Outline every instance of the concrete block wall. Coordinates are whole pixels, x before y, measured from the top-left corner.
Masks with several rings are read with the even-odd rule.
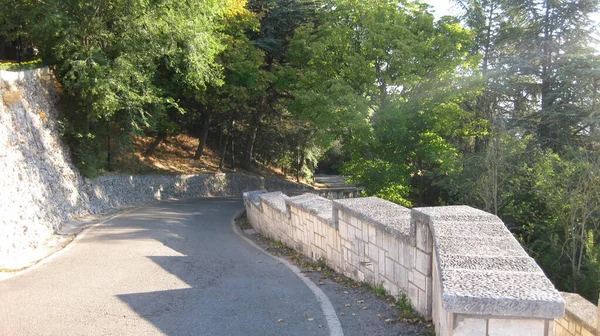
[[[256,191],[243,194],[250,223],[260,232],[269,237],[283,242],[315,260],[323,257],[329,266],[353,279],[376,285],[382,284],[391,295],[405,294],[417,312],[433,317],[437,335],[541,335],[548,336],[554,334],[554,319],[564,315],[564,300],[540,269],[496,216],[465,206],[408,209],[375,197],[348,199],[331,201],[312,194],[289,197],[279,192]]]

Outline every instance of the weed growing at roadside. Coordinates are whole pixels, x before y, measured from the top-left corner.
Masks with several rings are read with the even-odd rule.
[[[400,313],[400,318],[407,320],[418,320],[422,321],[423,317],[415,310],[410,301],[406,293],[401,293],[396,302],[395,307]]]
[[[247,217],[246,213],[243,214],[237,218],[236,217],[236,221],[239,226],[242,230],[245,230],[252,229],[252,227]]]
[[[383,284],[384,283],[381,283],[371,287],[372,290],[375,295],[379,297],[383,298],[387,297],[388,294]]]

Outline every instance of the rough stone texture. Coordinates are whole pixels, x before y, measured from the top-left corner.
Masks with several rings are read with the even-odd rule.
[[[494,215],[478,209],[462,205],[458,205],[456,206],[430,207],[415,208],[417,211],[412,213],[413,218],[424,221],[431,219],[431,220],[451,222],[496,222],[500,219]]]
[[[279,191],[278,192],[266,193],[260,195],[259,197],[261,201],[265,203],[270,205],[272,208],[281,212],[287,212],[287,208],[286,205],[285,200],[289,198],[288,196]]]
[[[556,319],[554,325],[555,335],[560,336],[587,336],[600,335],[600,331],[598,328],[598,314],[600,314],[600,308],[577,294],[561,292],[561,295],[565,301],[565,317],[558,319]]]
[[[259,190],[255,191],[251,191],[243,193],[243,194],[244,199],[246,199],[256,206],[260,206],[260,200],[259,196],[268,192],[265,190]]]
[[[413,208],[413,218],[428,225],[432,233],[442,290],[442,304],[445,311],[456,313],[473,313],[503,316],[514,316],[549,319],[564,315],[564,303],[558,292],[537,265],[527,254],[498,217],[473,208],[462,206]]]
[[[334,201],[333,206],[336,209],[342,209],[358,219],[368,222],[380,229],[408,242],[414,234],[411,230],[410,219],[411,213],[409,209],[403,207],[388,201],[374,197],[369,197],[365,198],[354,198]]]
[[[273,191],[280,190],[292,194],[307,192],[320,192],[313,188],[288,181],[240,174],[214,174],[179,176],[158,175],[138,176],[107,176],[94,179],[83,179],[70,160],[70,156],[59,135],[58,114],[55,104],[58,96],[54,86],[53,78],[48,68],[18,72],[0,71],[0,170],[3,174],[0,183],[0,267],[14,262],[18,257],[28,253],[45,242],[67,221],[92,213],[100,213],[115,207],[137,204],[143,204],[171,198],[215,196],[238,196],[245,191],[263,189]]]
[[[562,301],[558,300],[548,288],[553,288],[552,284],[543,273],[507,272],[454,269],[444,270],[442,275],[444,308],[449,311],[463,313],[477,312],[481,314],[487,314],[505,316],[550,317],[561,315]]]
[[[57,112],[54,104],[57,97],[48,68],[23,72],[12,72],[0,71],[0,170],[3,174],[0,183],[0,266],[4,258],[24,253],[33,249],[45,242],[61,224],[73,217],[85,214],[89,206],[89,200],[80,190],[84,184],[82,179],[70,161],[68,152],[58,135]]]
[[[482,270],[510,271],[536,273],[542,273],[542,271],[537,264],[532,258],[519,256],[517,257],[487,257],[467,255],[440,255],[438,261],[443,269],[449,269]]]
[[[312,194],[303,194],[305,195],[296,196],[285,199],[285,203],[289,206],[296,207],[304,210],[320,218],[329,225],[333,225],[332,216],[332,204],[331,200]]]
[[[176,198],[223,196],[239,196],[245,191],[261,189],[268,189],[265,185],[274,185],[287,192],[294,192],[298,190],[305,190],[305,186],[285,181],[274,181],[270,179],[242,174],[205,174],[201,175],[151,175],[129,176],[105,176],[94,179],[86,179],[84,190],[89,197],[91,205],[90,212],[97,212],[116,207],[132,204],[143,204],[165,199]]]

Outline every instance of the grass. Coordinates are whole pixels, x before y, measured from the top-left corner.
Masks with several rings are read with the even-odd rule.
[[[396,302],[395,307],[400,313],[400,317],[405,320],[422,321],[424,320],[422,316],[415,310],[410,301],[406,293],[401,293]]]
[[[41,59],[35,59],[35,60],[24,62],[19,63],[17,62],[0,62],[0,70],[13,71],[20,71],[34,69],[43,67],[43,64]]]
[[[376,296],[379,297],[384,298],[388,296],[388,294],[383,284],[384,283],[381,283],[374,286],[371,286],[371,289]]]
[[[252,227],[247,217],[246,213],[244,213],[244,214],[237,218],[236,221],[242,230],[245,230],[252,229]]]

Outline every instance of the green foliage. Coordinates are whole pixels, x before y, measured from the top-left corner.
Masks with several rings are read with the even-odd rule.
[[[346,171],[350,173],[351,178],[348,181],[352,183],[357,182],[365,185],[365,193],[368,195],[374,195],[408,207],[412,206],[411,202],[406,199],[410,192],[410,169],[407,165],[401,164],[392,164],[388,162],[376,159],[372,160],[360,159],[356,159],[346,166]]]
[[[474,206],[499,215],[560,289],[576,291],[593,300],[600,289],[600,181],[600,138],[599,111],[600,56],[593,50],[590,15],[598,10],[598,1],[456,0],[464,10],[462,19],[446,16],[436,21],[424,3],[408,1],[310,0],[146,1],[0,0],[0,38],[38,47],[42,60],[53,69],[62,87],[62,129],[81,172],[90,177],[110,170],[113,153],[126,149],[133,134],[167,135],[185,131],[219,144],[222,157],[229,151],[250,171],[253,164],[276,166],[309,182],[322,156],[328,152],[324,165],[350,175],[350,181],[363,186],[365,195],[374,195],[406,206],[460,203]],[[406,297],[399,298],[402,310],[410,311]],[[21,63],[19,70],[40,64]],[[0,64],[0,68],[16,69],[14,65]]]
[[[0,62],[0,70],[15,71],[20,71],[34,69],[42,67],[43,64],[41,59],[35,59],[35,60],[24,62],[19,63],[17,62]]]
[[[68,112],[64,114],[65,132],[74,146],[78,164],[85,172],[100,171],[107,166],[100,161],[83,158],[97,156],[96,148],[101,144],[87,145],[79,134],[93,134],[93,141],[106,143],[103,147],[108,148],[109,137],[130,137],[132,133],[153,129],[162,132],[172,130],[174,126],[168,119],[167,114],[186,112],[180,103],[181,99],[199,94],[209,84],[217,85],[222,83],[220,67],[214,59],[224,48],[220,32],[222,19],[232,7],[232,3],[222,4],[197,0],[189,2],[169,1],[152,2],[140,1],[109,1],[85,2],[52,0],[39,3],[16,15],[26,21],[34,23],[24,28],[29,37],[35,41],[45,62],[53,66],[66,96],[72,103]],[[105,132],[104,137],[97,136],[98,130],[105,129],[100,124],[116,124],[123,132]],[[118,139],[119,144],[127,143],[127,139]]]
[[[401,293],[395,303],[395,308],[401,313],[401,317],[405,319],[422,319],[422,316],[415,310],[410,301],[406,293]]]
[[[477,123],[459,104],[461,98],[476,88],[461,80],[459,71],[466,72],[474,63],[467,51],[470,40],[469,32],[461,28],[457,21],[449,17],[434,23],[432,15],[423,10],[425,5],[418,3],[405,3],[400,7],[394,2],[381,0],[367,3],[355,1],[329,1],[320,16],[321,25],[308,24],[299,28],[290,44],[289,56],[292,64],[285,69],[289,78],[297,77],[290,85],[295,97],[285,103],[296,118],[310,122],[315,130],[314,136],[323,144],[331,144],[337,138],[343,138],[352,158],[346,169],[352,181],[364,186],[367,194],[375,195],[406,205],[411,204],[406,198],[411,191],[425,192],[425,185],[413,181],[428,178],[430,171],[440,166],[446,167],[456,154],[451,139],[466,134],[471,137],[475,133],[470,126]],[[456,90],[456,85],[462,85],[463,89]]]
[[[480,1],[458,1],[465,9],[466,22],[476,35],[476,50],[483,55],[479,74],[484,80],[484,89],[479,96],[463,101],[464,107],[488,121],[490,132],[475,137],[475,147],[462,149],[451,171],[434,183],[446,192],[445,202],[473,205],[499,215],[561,290],[578,292],[594,301],[599,290],[597,257],[599,216],[596,196],[598,156],[597,105],[598,56],[589,46],[592,26],[589,17],[598,7],[598,1],[527,1],[484,0]]]
[[[371,287],[372,290],[374,294],[378,297],[384,298],[388,295],[386,290],[382,283],[381,283]]]

